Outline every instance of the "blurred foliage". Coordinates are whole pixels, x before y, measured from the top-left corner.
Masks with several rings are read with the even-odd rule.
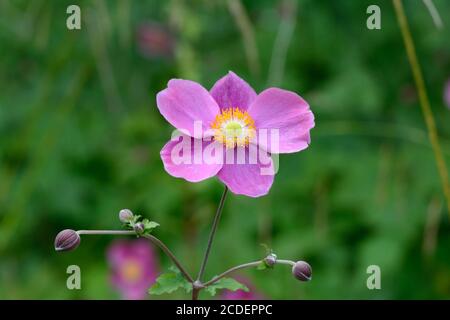
[[[119,298],[110,286],[105,250],[112,237],[84,236],[78,251],[58,255],[53,249],[53,238],[63,228],[86,229],[119,228],[118,213],[124,206],[162,225],[156,232],[194,273],[199,266],[213,214],[223,186],[214,178],[196,185],[169,176],[164,170],[158,153],[173,130],[156,109],[155,96],[174,77],[197,80],[208,88],[229,70],[235,71],[259,91],[273,84],[270,79],[279,79],[277,85],[298,92],[309,102],[316,117],[311,146],[305,152],[280,156],[280,169],[269,195],[258,200],[233,195],[228,198],[206,273],[210,277],[231,266],[264,257],[260,243],[268,243],[280,258],[307,260],[313,267],[313,281],[306,283],[294,282],[288,267],[278,266],[273,270],[244,272],[264,296],[277,299],[316,299],[450,298],[450,248],[449,221],[435,164],[391,0],[338,1],[241,1],[242,7],[232,7],[231,1],[185,0],[156,1],[106,0],[86,1],[0,0],[0,298],[55,299],[92,299]],[[434,0],[445,24],[441,31],[436,28],[422,0],[404,1],[426,80],[447,163],[450,157],[450,115],[442,100],[442,87],[450,74],[450,1]],[[161,25],[174,42],[173,54],[147,56],[140,51],[136,30],[144,23]],[[66,30],[66,6],[76,3],[82,8],[82,30]],[[72,263],[82,267],[82,290],[66,290],[66,267]],[[366,29],[366,7],[378,3],[382,14],[382,30]],[[366,268],[372,264],[382,267],[382,290],[368,290]],[[249,47],[248,37],[255,37],[256,48]],[[286,46],[286,55],[276,47],[278,42]],[[162,266],[170,263],[161,255]]]

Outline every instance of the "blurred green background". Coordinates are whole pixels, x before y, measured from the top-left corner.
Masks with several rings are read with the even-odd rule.
[[[174,77],[196,80],[208,88],[231,69],[249,82],[258,92],[271,85],[298,92],[309,102],[317,120],[310,148],[301,153],[280,156],[280,169],[268,197],[253,199],[232,195],[228,198],[207,268],[210,277],[231,266],[263,257],[265,253],[260,243],[268,243],[281,258],[309,261],[313,268],[313,281],[304,284],[294,280],[288,267],[281,266],[270,272],[250,270],[243,273],[265,297],[277,299],[383,299],[450,298],[450,252],[449,221],[439,177],[391,0],[338,1],[288,0],[151,1],[107,0],[86,1],[0,0],[0,299],[107,299],[120,297],[111,287],[105,250],[114,237],[84,237],[78,251],[58,255],[53,248],[54,237],[62,228],[91,229],[121,228],[117,216],[120,209],[128,208],[162,224],[155,234],[166,242],[193,273],[198,270],[212,218],[223,187],[216,178],[195,184],[171,177],[164,170],[158,153],[173,130],[156,109],[155,95]],[[423,71],[447,162],[450,158],[450,114],[443,101],[443,86],[450,74],[450,1],[434,0],[445,26],[438,30],[422,0],[404,1]],[[82,267],[82,291],[66,289],[66,267],[72,263]],[[66,28],[66,7],[78,3],[82,16],[82,29],[70,31]],[[366,29],[366,9],[371,3],[381,6],[382,30]],[[366,289],[366,267],[379,264],[382,273],[381,290]],[[162,268],[170,266],[166,256],[160,255]],[[181,293],[162,298],[189,298]]]

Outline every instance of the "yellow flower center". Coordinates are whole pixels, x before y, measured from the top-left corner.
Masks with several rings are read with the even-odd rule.
[[[130,260],[125,262],[121,269],[121,272],[125,281],[132,283],[136,282],[141,279],[142,273],[142,269],[140,265],[135,261]]]
[[[214,139],[223,144],[228,148],[247,146],[251,140],[255,135],[255,128],[254,121],[250,116],[247,111],[242,111],[238,108],[229,108],[221,111],[216,117],[211,126],[214,131]]]

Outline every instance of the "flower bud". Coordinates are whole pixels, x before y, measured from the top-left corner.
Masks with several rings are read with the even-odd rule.
[[[301,281],[310,281],[312,278],[312,271],[311,267],[307,262],[301,261],[297,261],[293,267],[292,269],[292,273],[295,278]]]
[[[55,239],[54,245],[56,251],[70,251],[75,249],[79,246],[80,242],[80,237],[76,231],[70,229],[66,229],[58,233]]]
[[[267,266],[269,267],[273,267],[275,265],[277,258],[276,254],[272,253],[268,255],[264,260]]]
[[[139,233],[139,235],[143,233],[145,229],[145,227],[143,223],[139,222],[134,225],[134,230],[138,235]]]
[[[122,223],[126,223],[130,222],[133,218],[134,217],[132,211],[128,209],[121,209],[119,213],[119,218]]]

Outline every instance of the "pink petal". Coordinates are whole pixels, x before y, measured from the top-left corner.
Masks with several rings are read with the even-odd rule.
[[[144,299],[147,295],[147,290],[156,279],[158,272],[158,260],[154,253],[152,246],[149,242],[143,239],[137,240],[117,240],[108,249],[107,254],[111,270],[111,274],[110,276],[113,287],[117,289],[125,299]],[[126,279],[122,269],[126,263],[130,263],[131,262],[136,263],[141,270],[140,278],[132,281],[130,279]]]
[[[129,251],[128,244],[129,243],[124,240],[117,240],[109,247],[107,251],[107,255],[108,259],[112,266],[116,266],[120,264],[127,256]]]
[[[137,287],[127,288],[123,290],[122,291],[123,298],[126,300],[145,300],[148,295],[147,290],[148,292],[148,287],[146,286],[140,286],[142,287]]]
[[[288,153],[297,152],[307,148],[310,143],[310,131],[314,126],[314,116],[309,107],[308,103],[299,96],[293,92],[275,88],[269,88],[259,94],[253,103],[249,108],[248,112],[255,122],[258,136],[260,133],[261,129],[267,129],[267,139],[259,139],[258,144],[271,153]],[[270,143],[271,135],[276,132],[271,129],[278,129],[278,145]]]
[[[247,110],[248,108],[255,99],[257,95],[253,89],[244,80],[239,77],[234,73],[230,71],[228,74],[216,82],[210,92],[213,98],[214,98],[221,109],[232,108],[238,108],[241,110]]]
[[[182,132],[193,137],[200,138],[209,128],[211,123],[219,112],[219,107],[207,90],[197,83],[189,80],[173,79],[168,82],[168,87],[157,94],[157,105],[160,112],[169,123]],[[194,122],[201,121],[198,130],[194,131]]]
[[[168,142],[163,148],[160,153],[165,169],[169,174],[175,177],[182,178],[191,182],[198,182],[216,175],[222,167],[222,154],[210,153],[206,152],[205,148],[212,148],[219,145],[218,143],[213,141],[204,141],[192,138],[185,135],[182,135]],[[208,153],[218,157],[217,159],[207,156]]]
[[[224,164],[217,176],[233,193],[245,195],[251,197],[259,197],[267,194],[271,188],[274,178],[274,171],[272,159],[268,153],[261,148],[257,149],[257,147],[253,148],[259,150],[256,155],[249,147],[241,148],[227,149],[227,156],[224,160]],[[238,154],[244,154],[242,164],[235,160],[239,158]],[[234,153],[234,161],[230,162],[227,158],[233,155]],[[250,154],[255,155],[251,162]]]

